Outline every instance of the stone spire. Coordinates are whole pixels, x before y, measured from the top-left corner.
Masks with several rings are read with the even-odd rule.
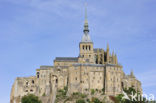
[[[112,56],[112,63],[115,64],[115,56],[114,51],[113,49]]]
[[[109,44],[107,42],[107,51],[109,51]]]
[[[115,64],[118,64],[117,55],[115,53]]]
[[[132,76],[130,77],[135,77],[132,69],[130,75]]]
[[[109,44],[107,42],[107,52],[106,50],[107,54],[107,63],[109,63]]]
[[[90,37],[89,34],[89,28],[87,27],[89,27],[88,23],[87,14],[87,4],[85,4],[85,18],[84,27],[84,31],[83,29],[84,34],[82,38],[81,42],[92,42]]]
[[[87,4],[85,4],[85,17],[84,28],[83,32],[85,33],[89,33],[88,23],[87,14],[87,6],[86,8]]]

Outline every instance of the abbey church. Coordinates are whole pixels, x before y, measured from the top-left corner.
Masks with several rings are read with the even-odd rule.
[[[90,94],[91,89],[92,90],[96,90],[103,91],[104,95],[107,96],[113,95],[114,96],[121,93],[124,88],[134,87],[135,89],[136,90],[141,92],[142,94],[141,81],[137,80],[132,71],[129,75],[126,75],[123,71],[122,65],[119,64],[117,56],[114,52],[110,53],[109,45],[107,43],[107,48],[105,49],[98,48],[94,48],[94,44],[91,39],[89,34],[89,30],[87,16],[85,19],[82,39],[79,44],[79,52],[78,56],[74,57],[56,57],[54,61],[53,66],[40,66],[40,68],[36,69],[36,75],[31,77],[18,77],[16,78],[12,87],[10,98],[10,103],[21,103],[21,98],[25,95],[30,94],[34,94],[42,99],[42,103],[55,103],[56,95],[57,90],[62,89],[67,86],[68,90],[67,94],[70,95],[73,93],[80,92],[86,94]]]

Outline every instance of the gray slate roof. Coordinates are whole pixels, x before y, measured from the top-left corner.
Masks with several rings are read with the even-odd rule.
[[[94,51],[94,52],[98,52],[96,51],[99,49],[100,52],[105,50],[101,48],[95,48]]]
[[[78,60],[78,58],[76,57],[56,57],[54,61],[67,61],[71,62],[69,61],[73,62],[77,62]]]

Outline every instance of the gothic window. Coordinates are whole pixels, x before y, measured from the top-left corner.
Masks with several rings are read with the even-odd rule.
[[[86,46],[86,51],[88,47],[89,46]]]
[[[90,45],[89,47],[89,51],[91,49]]]
[[[83,44],[83,51],[85,47],[84,46]]]

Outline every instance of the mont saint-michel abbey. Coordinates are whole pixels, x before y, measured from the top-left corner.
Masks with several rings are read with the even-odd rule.
[[[16,78],[12,87],[10,98],[10,103],[21,103],[21,98],[25,95],[29,94],[33,94],[39,97],[42,101],[42,103],[55,103],[55,102],[57,91],[66,87],[68,88],[67,95],[69,96],[74,93],[78,92],[90,95],[91,94],[91,90],[94,90],[103,91],[104,96],[111,96],[109,95],[115,96],[122,93],[123,88],[127,88],[132,87],[141,92],[142,94],[141,81],[137,80],[132,71],[129,75],[126,75],[123,71],[122,65],[119,64],[117,56],[114,52],[110,54],[110,49],[108,43],[106,49],[96,48],[94,48],[94,44],[89,34],[88,22],[87,18],[85,18],[84,27],[82,38],[80,42],[79,43],[79,54],[75,57],[56,57],[54,61],[53,66],[40,66],[40,68],[36,69],[36,75],[29,77],[18,77]],[[101,96],[99,91],[99,93],[95,94],[95,96]],[[73,102],[68,102],[71,103],[75,103]]]

